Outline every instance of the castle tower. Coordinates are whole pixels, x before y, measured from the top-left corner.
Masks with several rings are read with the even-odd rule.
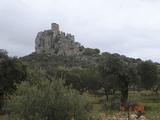
[[[59,29],[59,25],[55,23],[52,23],[51,26],[51,30],[55,33],[57,34],[60,33]]]

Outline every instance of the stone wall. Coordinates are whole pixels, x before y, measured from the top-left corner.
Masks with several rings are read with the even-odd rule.
[[[38,33],[35,42],[35,49],[37,54],[42,54],[44,53],[52,55],[58,55],[69,56],[73,56],[82,54],[83,50],[83,46],[80,45],[80,43],[76,42],[74,36],[70,34],[65,34],[64,32],[60,32],[59,27],[59,25],[55,23],[52,23],[51,26],[51,30],[47,30]]]

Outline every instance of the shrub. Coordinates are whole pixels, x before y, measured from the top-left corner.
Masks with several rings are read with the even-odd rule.
[[[19,85],[17,90],[15,94],[11,96],[6,105],[7,111],[8,112],[11,119],[30,120],[70,120],[73,118],[76,120],[87,120],[89,116],[89,110],[90,108],[88,103],[84,96],[78,95],[80,94],[76,91],[71,89],[66,88],[63,86],[63,82],[59,81],[50,82],[49,80],[45,80],[40,82],[36,85],[31,85],[27,82],[24,82],[20,85]]]
[[[99,55],[100,51],[101,50],[97,49],[85,48],[83,55],[91,56],[94,55]]]
[[[3,111],[3,107],[5,99],[5,96],[12,94],[15,90],[16,88],[15,84],[21,83],[21,81],[23,81],[27,79],[27,72],[26,65],[24,65],[24,63],[15,57],[10,57],[8,56],[6,51],[0,49],[0,113],[1,113],[5,112]]]

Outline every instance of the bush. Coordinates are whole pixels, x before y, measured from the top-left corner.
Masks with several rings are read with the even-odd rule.
[[[15,57],[10,57],[8,56],[6,51],[0,49],[0,113],[1,113],[5,112],[3,111],[3,107],[5,99],[5,97],[11,94],[15,91],[16,87],[15,84],[21,83],[21,81],[23,81],[27,79],[27,72],[26,65],[24,65],[24,63]]]
[[[19,85],[17,90],[15,94],[11,96],[10,95],[10,100],[7,101],[6,107],[7,112],[8,112],[11,119],[22,120],[70,120],[73,118],[76,120],[87,120],[89,116],[89,110],[90,108],[88,103],[84,96],[78,95],[80,94],[76,91],[71,89],[66,88],[63,86],[63,82],[59,81],[49,82],[51,81],[45,80],[46,81],[41,81],[36,85],[31,85],[27,82],[24,82],[20,85]]]
[[[99,55],[100,51],[101,50],[97,49],[85,48],[83,55],[91,56],[94,55]]]

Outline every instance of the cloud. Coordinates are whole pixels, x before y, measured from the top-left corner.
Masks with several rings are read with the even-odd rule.
[[[112,53],[116,52],[132,57],[139,57],[145,59],[151,59],[155,61],[159,61],[160,51],[159,44],[160,46],[160,18],[159,14],[160,10],[160,1],[156,0],[133,0],[135,1],[122,0],[59,0],[2,0],[0,6],[0,48],[4,48],[8,50],[11,55],[22,56],[30,53],[34,51],[34,40],[36,36],[37,32],[50,28],[50,23],[55,22],[59,23],[62,31],[71,33],[75,35],[77,41],[83,44],[84,46],[98,48],[104,51],[112,52]]]

